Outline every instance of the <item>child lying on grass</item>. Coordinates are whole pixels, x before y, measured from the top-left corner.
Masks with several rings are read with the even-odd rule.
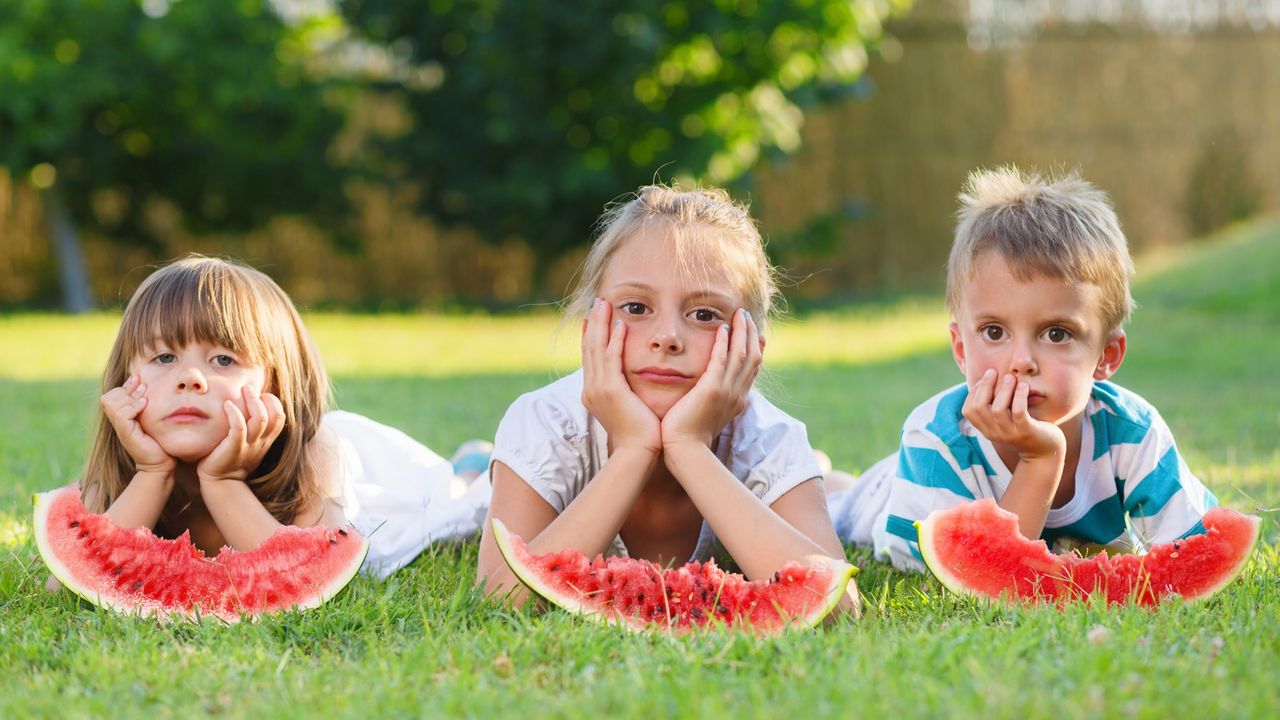
[[[1126,357],[1126,336],[1121,328],[1133,305],[1129,290],[1133,267],[1119,222],[1104,192],[1073,175],[1053,180],[1007,168],[971,173],[964,192],[948,268],[947,305],[953,317],[950,330],[953,355],[967,382],[941,392],[914,409],[904,424],[899,452],[875,465],[844,489],[828,486],[829,508],[838,533],[847,542],[874,546],[876,554],[902,568],[923,569],[914,524],[933,510],[988,496],[1018,516],[1022,534],[1060,549],[1086,544],[1132,551],[1205,531],[1199,520],[1217,500],[1186,467],[1159,412],[1139,396],[1109,381]]]

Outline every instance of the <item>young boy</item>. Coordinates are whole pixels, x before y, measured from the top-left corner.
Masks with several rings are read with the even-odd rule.
[[[948,267],[947,305],[954,319],[950,326],[952,352],[966,382],[935,395],[914,410],[904,424],[899,452],[873,466],[847,489],[832,492],[828,504],[839,535],[848,542],[869,544],[899,567],[923,570],[914,524],[934,510],[989,496],[1017,515],[1024,536],[1043,539],[1058,551],[1085,544],[1131,551],[1205,531],[1199,520],[1217,501],[1181,461],[1168,428],[1155,409],[1137,395],[1109,382],[1127,353],[1123,324],[1133,305],[1128,289],[1133,267],[1117,218],[1105,194],[1074,175],[1053,179],[1005,168],[971,173],[960,199],[961,207]]]

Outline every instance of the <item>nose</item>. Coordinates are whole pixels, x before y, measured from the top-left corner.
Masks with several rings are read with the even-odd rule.
[[[680,353],[683,349],[683,339],[678,320],[673,318],[659,318],[653,328],[653,334],[649,342],[651,350],[664,352],[669,354]]]
[[[180,371],[177,382],[177,386],[179,390],[189,390],[197,392],[204,392],[207,388],[207,382],[202,372],[197,368],[193,366],[189,366]]]
[[[1010,374],[1021,376],[1027,376],[1036,374],[1038,370],[1033,344],[1029,342],[1015,342],[1013,346],[1009,369]]]

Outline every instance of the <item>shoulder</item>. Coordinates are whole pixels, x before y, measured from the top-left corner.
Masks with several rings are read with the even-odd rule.
[[[803,441],[807,447],[807,429],[804,423],[780,409],[754,388],[748,395],[746,408],[730,425],[727,431],[735,453],[740,453],[755,445],[777,446],[796,440]]]
[[[1110,415],[1125,421],[1149,426],[1160,415],[1152,405],[1138,394],[1110,381],[1095,381],[1091,393],[1091,411],[1104,411]]]
[[[903,433],[926,433],[935,437],[945,444],[950,444],[967,435],[963,429],[968,425],[961,411],[970,391],[965,383],[961,383],[936,394],[913,409],[903,424]]]
[[[588,432],[590,427],[587,411],[581,400],[583,386],[582,371],[580,370],[536,390],[521,395],[509,406],[499,426],[499,434],[533,426],[547,429],[566,436],[582,435]]]
[[[302,488],[305,500],[295,517],[295,524],[307,526],[319,523],[329,525],[340,524],[341,514],[339,508],[344,493],[340,438],[328,424],[322,422],[318,428],[316,434],[307,444],[304,478],[307,487]]]

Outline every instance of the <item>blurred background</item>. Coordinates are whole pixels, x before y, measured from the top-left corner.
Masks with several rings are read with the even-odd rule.
[[[364,310],[515,307],[560,298],[591,236],[592,223],[610,200],[654,180],[723,185],[753,206],[775,259],[794,279],[785,292],[799,306],[940,288],[957,192],[970,169],[1012,162],[1048,170],[1075,169],[1110,193],[1137,252],[1177,245],[1280,204],[1280,0],[764,0],[515,2],[495,0],[0,0],[0,309],[86,309],[119,306],[155,264],[191,251],[237,257],[271,273],[302,306]]]

